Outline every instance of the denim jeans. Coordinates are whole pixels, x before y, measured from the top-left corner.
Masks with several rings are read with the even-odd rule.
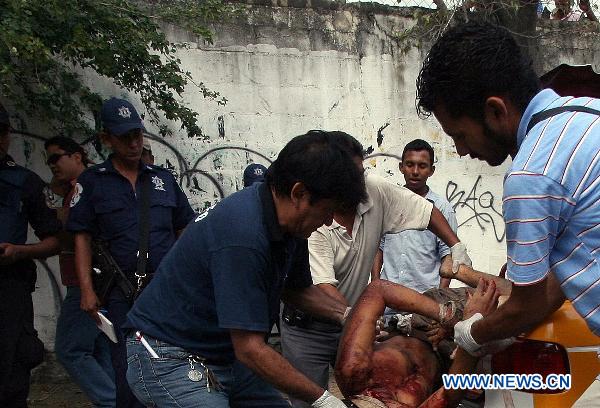
[[[91,317],[80,308],[81,295],[80,288],[75,286],[69,286],[61,310],[57,325],[55,349],[58,359],[72,378],[93,403],[97,407],[115,407],[116,393],[109,344],[110,340],[99,330]]]
[[[203,373],[202,380],[195,382],[188,378],[190,367],[188,359],[189,353],[182,349],[146,336],[144,336],[160,358],[153,358],[145,348],[132,334],[127,339],[128,363],[127,378],[131,388],[139,400],[149,407],[177,407],[240,408],[245,407],[268,408],[290,408],[289,404],[275,388],[260,378],[237,360],[229,365],[216,365],[206,364],[218,381],[221,387],[218,391],[212,387],[209,392],[206,385],[206,377],[200,363],[195,363],[195,368]]]

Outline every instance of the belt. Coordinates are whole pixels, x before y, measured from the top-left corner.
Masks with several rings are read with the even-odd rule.
[[[314,320],[312,316],[300,310],[294,308],[285,304],[284,305],[282,315],[282,319],[287,325],[292,326],[296,326],[302,328],[307,328]]]

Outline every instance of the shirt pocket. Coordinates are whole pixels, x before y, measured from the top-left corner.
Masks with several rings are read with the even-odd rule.
[[[98,226],[105,239],[110,239],[117,235],[134,227],[137,223],[137,212],[132,208],[122,199],[114,199],[112,200],[101,200],[94,203],[94,211],[96,212],[98,219]]]
[[[167,194],[153,194],[151,197],[150,208],[151,230],[171,230],[173,227],[173,212],[176,207],[176,203],[175,198]]]

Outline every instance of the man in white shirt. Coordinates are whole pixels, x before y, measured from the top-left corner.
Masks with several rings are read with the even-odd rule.
[[[334,222],[329,226],[322,226],[309,237],[310,265],[313,283],[330,296],[343,302],[350,307],[355,303],[368,283],[373,262],[382,235],[389,232],[398,232],[408,229],[430,229],[450,247],[456,270],[460,264],[471,265],[464,245],[460,242],[442,214],[428,201],[407,189],[388,182],[374,175],[366,175],[365,180],[368,199],[356,207],[334,212]],[[339,326],[317,320],[313,317],[285,306],[282,318],[282,347],[284,356],[300,371],[323,388],[327,388],[329,367],[334,364],[341,330]],[[364,157],[362,146],[353,137],[340,137],[339,143],[347,147],[361,168]],[[293,407],[308,407],[304,402],[292,399]]]

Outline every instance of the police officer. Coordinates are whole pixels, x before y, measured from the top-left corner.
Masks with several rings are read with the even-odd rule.
[[[286,145],[268,171],[266,182],[256,183],[233,194],[196,218],[162,262],[156,277],[142,294],[128,315],[126,326],[131,329],[127,344],[129,359],[128,380],[138,398],[149,406],[199,408],[290,407],[276,388],[311,403],[316,408],[346,407],[341,401],[294,369],[284,358],[265,343],[265,336],[278,316],[282,292],[286,300],[339,323],[343,321],[347,308],[312,285],[308,261],[307,237],[321,225],[331,223],[334,209],[356,205],[366,196],[363,178],[351,156],[332,139],[331,132],[312,131],[293,139]]]
[[[110,254],[135,288],[139,285],[137,275],[147,275],[140,283],[148,282],[161,260],[194,215],[186,197],[169,171],[141,162],[144,126],[134,106],[126,100],[111,98],[102,105],[101,117],[104,130],[100,135],[102,142],[113,152],[105,162],[89,168],[80,175],[70,204],[71,208],[66,229],[75,234],[75,263],[81,289],[81,308],[90,314],[95,320],[100,320],[97,314],[100,302],[92,286],[91,273],[91,239],[98,239],[107,242]],[[131,302],[118,287],[114,287],[108,296],[106,303],[107,316],[117,330],[118,344],[110,344],[117,394],[117,407],[140,406],[129,390],[125,377],[127,367],[125,343],[120,329],[131,306]],[[140,230],[140,221],[149,223],[148,261],[145,271],[137,271]],[[149,220],[140,220],[140,198],[144,183],[150,183],[150,201]]]
[[[39,339],[33,325],[33,312],[32,295],[36,279],[36,270],[33,259],[43,258],[56,254],[59,249],[59,243],[55,235],[61,230],[61,225],[56,216],[56,212],[47,207],[43,189],[46,185],[36,174],[16,164],[8,154],[10,139],[10,122],[6,110],[0,104],[0,407],[26,407],[29,388],[30,370],[43,360],[43,345]],[[26,244],[28,224],[32,226],[40,242],[35,244]]]

